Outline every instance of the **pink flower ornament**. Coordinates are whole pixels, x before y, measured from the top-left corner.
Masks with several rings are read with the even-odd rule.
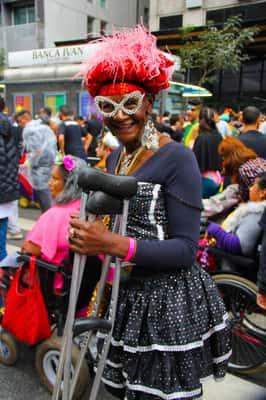
[[[73,170],[75,166],[75,161],[70,157],[72,156],[65,156],[64,158],[63,156],[63,160],[64,168],[68,171],[69,171]]]

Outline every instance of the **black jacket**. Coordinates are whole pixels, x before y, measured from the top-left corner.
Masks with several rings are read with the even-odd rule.
[[[264,135],[260,132],[255,130],[251,130],[240,134],[238,138],[241,142],[249,148],[256,152],[257,155],[262,158],[266,159],[266,136]]]
[[[221,159],[218,153],[218,147],[220,143],[223,139],[218,131],[214,131],[212,132],[200,133],[195,142],[193,148],[194,153],[197,159],[200,171],[203,172],[210,170],[217,171],[221,171],[222,166]]]
[[[257,279],[257,283],[260,295],[261,294],[266,294],[266,209],[265,209],[260,222],[260,225],[263,231],[262,244],[259,268]]]
[[[11,125],[6,115],[0,112],[0,204],[15,200],[19,198],[19,191],[18,168],[18,152],[16,142],[14,137],[11,132]]]

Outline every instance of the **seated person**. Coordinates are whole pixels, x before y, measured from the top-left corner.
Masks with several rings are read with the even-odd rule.
[[[253,254],[261,232],[259,222],[266,206],[266,172],[264,172],[256,178],[254,184],[250,187],[249,196],[250,201],[239,205],[226,219],[221,226],[215,223],[212,223],[208,226],[207,231],[208,237],[215,238],[217,247],[229,252],[249,256]]]
[[[82,159],[71,156],[62,157],[61,153],[58,153],[55,164],[52,170],[49,182],[49,186],[54,205],[41,215],[31,230],[27,235],[22,247],[21,252],[41,257],[44,260],[59,265],[69,258],[69,251],[68,234],[70,214],[79,212],[80,206],[81,190],[77,184],[79,171],[82,167],[86,167],[86,163]],[[17,253],[8,255],[0,264],[0,277],[10,273],[14,274],[15,270],[19,265],[17,261]],[[61,274],[56,274],[53,285],[58,288],[62,287],[62,278]],[[5,297],[6,293],[4,289],[2,296]]]
[[[247,147],[238,139],[234,137],[227,137],[219,144],[218,151],[222,159],[222,166],[223,164],[222,172],[223,176],[228,177],[231,184],[239,184],[239,193],[242,201],[248,201],[249,197],[249,189],[258,175],[266,170],[266,160],[257,156],[257,154],[251,149]]]
[[[266,310],[266,209],[265,209],[259,224],[263,231],[262,245],[260,259],[258,275],[257,280],[258,291],[257,298],[257,304],[262,308]]]
[[[49,181],[49,186],[54,203],[52,207],[42,214],[35,224],[32,229],[27,235],[22,247],[22,252],[38,256],[49,262],[60,265],[69,255],[69,244],[67,239],[68,234],[70,214],[79,212],[80,206],[81,190],[77,184],[79,171],[82,167],[86,167],[86,163],[82,159],[72,156],[67,156],[63,157],[58,153],[55,164],[52,170],[51,177]]]
[[[236,182],[235,184],[231,184],[226,187],[223,191],[212,196],[207,199],[202,199],[203,210],[201,216],[207,218],[226,212],[231,209],[239,203],[240,199],[239,186]]]

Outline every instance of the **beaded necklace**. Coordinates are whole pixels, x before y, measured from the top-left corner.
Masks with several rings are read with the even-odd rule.
[[[145,149],[146,148],[142,146],[137,149],[131,153],[127,153],[125,147],[123,149],[120,154],[120,155],[116,168],[115,173],[118,174],[118,173],[122,175],[129,175],[132,171],[140,155]]]

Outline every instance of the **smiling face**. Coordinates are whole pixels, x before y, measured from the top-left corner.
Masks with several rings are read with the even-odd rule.
[[[113,116],[109,117],[104,117],[104,123],[123,145],[127,147],[131,151],[132,151],[139,146],[142,134],[149,114],[152,110],[152,98],[146,95],[145,95],[140,105],[135,113],[128,114],[120,108]],[[110,99],[116,103],[120,103],[124,100],[127,95],[115,95],[111,96],[108,96],[105,98]],[[128,104],[128,106],[133,108],[135,104]]]
[[[58,166],[56,165],[55,165],[52,170],[50,179],[48,185],[49,183],[49,187],[51,194],[52,198],[55,199],[64,189],[65,183],[62,175]]]

